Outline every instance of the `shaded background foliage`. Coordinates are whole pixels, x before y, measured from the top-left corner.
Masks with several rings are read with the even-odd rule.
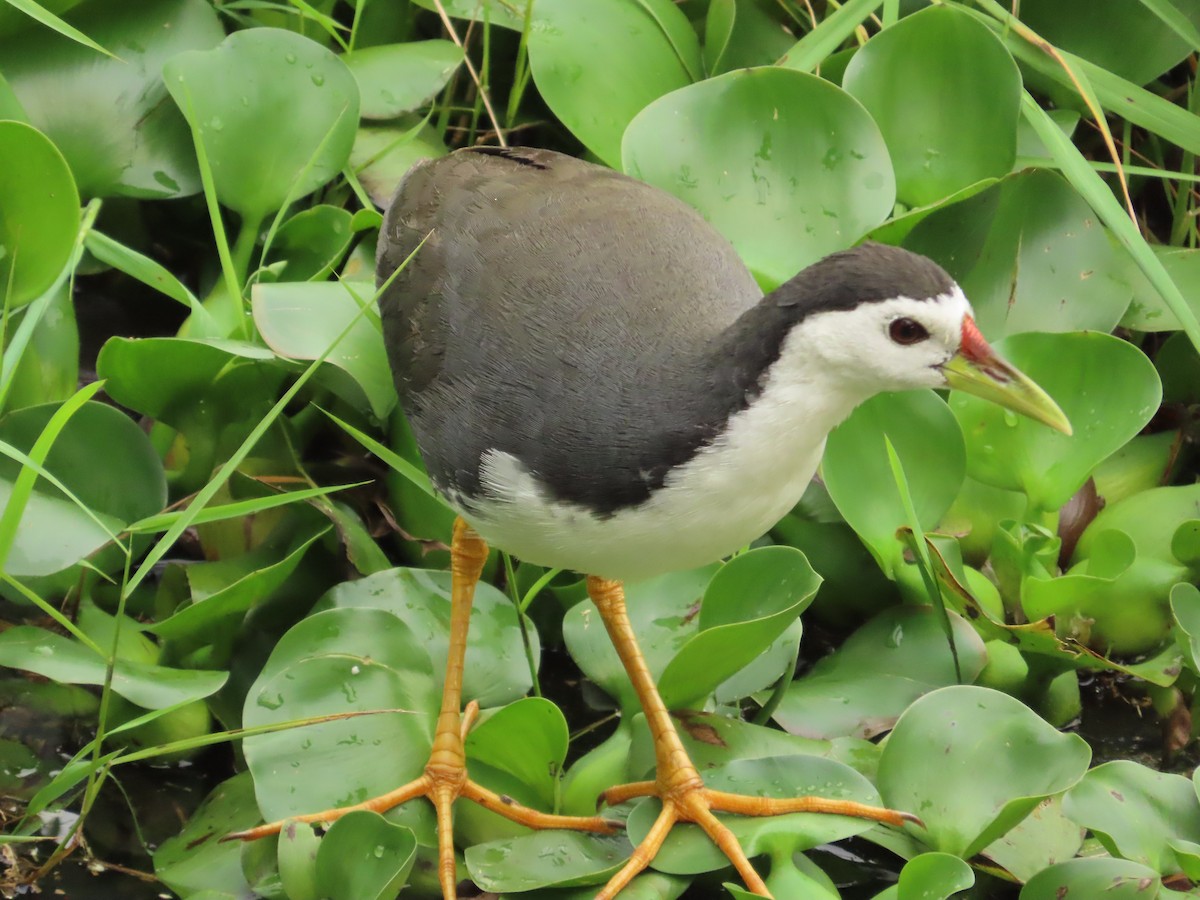
[[[731,241],[765,290],[824,255],[870,237],[931,255],[964,285],[987,337],[1054,395],[1076,428],[1070,439],[967,396],[917,392],[867,402],[831,436],[820,480],[767,538],[733,560],[629,587],[631,613],[661,687],[708,782],[783,796],[808,790],[911,809],[926,823],[903,833],[827,816],[730,821],[779,898],[1189,896],[1200,881],[1200,818],[1191,747],[1200,651],[1200,504],[1195,447],[1200,361],[1196,70],[1200,8],[1189,0],[1046,0],[953,2],[738,0],[290,0],[9,1],[0,8],[0,278],[5,294],[0,371],[0,665],[0,770],[11,888],[31,877],[53,886],[72,852],[102,872],[142,868],[182,898],[433,896],[431,811],[419,802],[383,817],[365,813],[243,847],[216,842],[228,830],[376,795],[417,774],[427,756],[447,640],[449,511],[432,493],[392,389],[372,299],[378,213],[411,163],[477,142],[549,145],[618,168],[690,202]],[[574,577],[493,555],[474,611],[465,693],[485,710],[466,743],[474,778],[540,808],[586,814],[604,785],[646,775],[654,758],[630,688]],[[626,836],[530,834],[467,805],[456,810],[464,878],[501,897],[588,898],[650,826],[652,807],[629,809]],[[729,877],[723,857],[685,828],[628,891],[630,898],[711,897]],[[99,887],[133,896],[134,876]]]

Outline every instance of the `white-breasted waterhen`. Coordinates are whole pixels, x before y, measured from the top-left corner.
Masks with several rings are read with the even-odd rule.
[[[473,147],[412,168],[398,190],[379,237],[377,276],[382,285],[416,249],[417,253],[380,297],[384,334],[396,385],[433,483],[459,513],[452,539],[452,625],[444,694],[430,761],[421,779],[356,808],[386,809],[415,796],[428,796],[437,808],[441,883],[446,900],[456,898],[450,804],[462,795],[529,827],[609,831],[614,825],[599,817],[559,817],[519,807],[468,780],[463,750],[462,673],[472,597],[490,542],[533,564],[579,570],[641,701],[656,748],[656,780],[611,788],[602,797],[608,805],[656,794],[664,805],[653,830],[596,898],[610,900],[651,861],[675,822],[696,822],[721,847],[753,893],[769,896],[765,885],[715,811],[763,816],[798,811],[831,812],[898,824],[912,817],[894,811],[821,798],[769,799],[707,790],[675,732],[626,616],[622,582],[712,562],[757,539],[797,502],[818,467],[827,434],[860,403],[880,391],[953,387],[980,395],[1069,434],[1067,419],[1045,392],[995,354],[975,327],[969,302],[947,273],[925,257],[871,242],[833,255],[805,269],[765,297],[731,246],[696,211],[666,193],[611,170],[551,151]],[[305,818],[327,822],[345,811],[336,809]]]

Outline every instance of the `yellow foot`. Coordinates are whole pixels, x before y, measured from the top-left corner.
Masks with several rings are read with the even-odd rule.
[[[646,796],[658,796],[662,802],[662,810],[645,838],[637,847],[625,865],[596,896],[595,900],[613,900],[628,883],[651,863],[674,825],[680,821],[698,824],[731,862],[751,892],[764,897],[772,896],[750,862],[733,833],[713,813],[725,812],[751,816],[770,816],[800,812],[812,812],[843,815],[871,820],[896,826],[909,822],[920,824],[920,820],[913,815],[850,801],[840,801],[814,797],[778,799],[736,794],[698,786],[689,778],[689,783],[677,788],[664,788],[654,781],[633,783],[612,788],[604,793],[602,799],[606,804],[613,805]]]
[[[588,817],[553,815],[531,809],[496,793],[469,779],[461,750],[461,742],[478,712],[478,705],[472,701],[463,715],[458,747],[461,762],[446,758],[436,746],[430,761],[420,777],[392,791],[358,804],[294,817],[226,835],[221,840],[255,840],[278,833],[286,822],[330,823],[351,812],[365,810],[383,813],[414,798],[425,796],[433,803],[437,819],[439,878],[445,900],[457,900],[456,867],[453,839],[452,805],[457,798],[463,797],[513,821],[534,829],[565,829],[604,834],[616,833],[620,824],[597,816]]]

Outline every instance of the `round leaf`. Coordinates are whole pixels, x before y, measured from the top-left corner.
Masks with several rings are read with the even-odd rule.
[[[334,338],[349,325],[351,330],[325,355],[325,362],[335,370],[327,374],[326,384],[340,396],[382,420],[397,401],[383,340],[370,316],[361,314],[360,303],[367,303],[372,293],[370,286],[360,284],[353,294],[348,282],[287,282],[275,284],[258,283],[252,289],[252,304],[255,323],[265,342],[281,357],[311,361],[325,354]]]
[[[954,660],[938,614],[929,607],[904,606],[888,608],[857,630],[836,651],[818,661],[809,672],[789,685],[773,719],[790,732],[812,738],[859,737],[867,738],[888,730],[904,710],[919,697],[935,689],[957,682]],[[954,613],[948,613],[963,677],[969,680],[979,675],[987,656],[982,641],[969,623]]]
[[[217,14],[207,0],[143,0],[137,3],[94,3],[85,5],[71,21],[81,31],[118,54],[118,58],[106,56],[40,26],[7,39],[0,47],[5,73],[31,121],[57,144],[69,163],[81,193],[86,196],[171,197],[195,193],[201,188],[192,144],[182,115],[168,100],[161,74],[163,63],[184,51],[213,48],[225,34]]]
[[[568,740],[567,724],[562,714],[554,704],[540,697],[529,697],[517,701],[497,711],[472,729],[465,743],[467,755],[470,759],[511,775],[525,785],[535,790],[543,806],[552,807],[555,801],[555,787],[566,756]],[[513,735],[521,735],[520,741],[513,741]]]
[[[1122,0],[1023,0],[1020,7],[1020,18],[1047,40],[1139,85],[1145,84],[1173,67],[1195,49],[1184,36],[1177,33],[1169,24],[1149,11],[1158,4],[1140,3],[1130,4]],[[1175,0],[1167,4],[1195,28],[1200,28],[1200,7]]]
[[[852,58],[843,76],[843,87],[861,101],[879,125],[894,162],[898,200],[910,206],[927,205],[988,177],[1001,177],[1011,171],[1015,157],[1021,78],[1013,58],[989,28],[963,12],[939,5],[907,17],[873,37]]]
[[[63,157],[49,139],[32,127],[16,121],[0,121],[0,281],[9,309],[28,303],[49,289],[69,259],[80,223],[79,198],[69,169]]]
[[[966,470],[966,458],[961,433],[947,405],[931,391],[912,391],[899,394],[880,394],[861,405],[829,435],[821,470],[824,481],[838,509],[876,556],[882,568],[893,577],[904,563],[904,546],[895,536],[898,528],[910,524],[886,449],[886,440],[890,440],[900,459],[909,491],[921,528],[931,529],[951,506],[961,486]]]
[[[372,713],[249,738],[244,743],[247,764],[254,777],[259,805],[266,819],[276,819],[359,802],[395,788],[419,775],[427,761],[438,700],[428,657],[410,629],[394,615],[378,609],[335,609],[308,617],[283,636],[247,695],[242,722],[249,728],[298,719],[349,713]]]
[[[434,671],[440,683],[448,650],[451,573],[419,569],[393,569],[336,586],[321,599],[316,608],[371,608],[385,610],[404,621],[417,637],[429,657],[435,661]],[[467,648],[464,681],[464,700],[476,699],[484,707],[502,705],[523,696],[532,683],[516,612],[511,601],[493,586],[481,581],[476,588]],[[532,623],[525,622],[537,665],[541,646]]]
[[[634,849],[625,835],[599,836],[569,831],[540,831],[514,838],[469,846],[464,853],[466,866],[476,884],[487,891],[502,893],[530,891],[545,887],[601,884],[622,865]],[[594,896],[595,888],[587,895]]]
[[[918,814],[925,824],[929,843],[936,849],[962,857],[970,857],[1021,821],[1044,797],[1069,788],[1085,773],[1090,757],[1090,748],[1079,736],[1060,733],[1017,700],[999,692],[971,686],[954,686],[935,691],[916,701],[898,720],[880,759],[877,782],[886,805]]]
[[[1142,865],[1125,860],[1105,858],[1079,858],[1056,864],[1036,873],[1021,890],[1019,900],[1063,900],[1068,897],[1102,897],[1106,900],[1152,900],[1159,895],[1161,885],[1156,872]]]
[[[1034,507],[1056,511],[1077,491],[1097,465],[1138,433],[1157,409],[1162,391],[1154,368],[1142,352],[1122,340],[1100,333],[1051,335],[1030,333],[1011,336],[996,345],[1003,355],[1045,389],[1065,412],[1075,432],[1069,437],[974,396],[952,391],[949,405],[960,422],[967,446],[969,475],[995,487],[1025,491]]]
[[[102,403],[86,402],[64,426],[44,464],[47,471],[56,476],[94,515],[89,515],[44,479],[38,479],[4,568],[11,575],[47,575],[74,565],[110,540],[110,532],[118,532],[130,523],[160,511],[166,503],[166,480],[159,457],[144,432],[125,413]],[[17,411],[0,420],[0,440],[28,453],[59,405],[49,404]],[[21,465],[6,456],[0,458],[0,507],[6,503]]]
[[[530,67],[542,98],[562,123],[589,149],[614,168],[621,161],[621,138],[633,117],[651,101],[692,81],[700,72],[700,53],[697,38],[685,16],[670,0],[592,0],[585,5],[573,0],[537,0],[528,41]]]
[[[356,51],[344,57],[359,86],[362,104],[362,117],[369,119],[389,119],[418,108],[443,87],[463,59],[463,51],[449,40],[429,40],[370,47]]]
[[[921,854],[909,860],[901,871],[898,883],[897,900],[945,900],[958,892],[974,886],[975,880],[974,872],[962,859],[951,854],[933,852]]]
[[[772,287],[831,252],[849,247],[891,213],[895,196],[894,178],[885,143],[870,115],[850,95],[818,77],[786,69],[770,67],[737,71],[669,93],[646,108],[630,123],[623,146],[624,171],[665,190],[697,208],[732,243],[760,281]]]
[[[1129,760],[1117,760],[1094,768],[1064,796],[1063,812],[1080,825],[1089,829],[1113,855],[1144,864],[1164,875],[1180,872],[1183,868],[1172,845],[1176,841],[1200,842],[1200,803],[1191,780],[1178,775],[1157,772]]]
[[[913,228],[904,242],[904,247],[935,259],[953,275],[972,303],[980,329],[991,339],[1023,331],[1113,330],[1133,296],[1123,252],[1115,250],[1090,207],[1060,175],[1042,169],[1015,174],[967,199],[932,212]]]
[[[357,83],[343,61],[321,45],[294,32],[270,28],[257,28],[234,33],[212,51],[191,51],[173,57],[162,70],[169,91],[199,137],[209,159],[219,200],[253,223],[280,207],[287,199],[305,196],[335,177],[347,161],[357,126],[359,103]]]
[[[393,900],[405,884],[416,857],[416,839],[411,829],[389,822],[377,813],[363,810],[350,813],[333,823],[321,841],[317,856],[316,874],[321,896],[336,900]]]

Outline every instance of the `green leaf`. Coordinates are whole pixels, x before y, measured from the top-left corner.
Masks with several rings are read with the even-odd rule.
[[[801,552],[789,547],[762,547],[739,555],[716,572],[706,589],[699,613],[699,632],[679,648],[658,679],[658,690],[668,708],[697,708],[726,681],[761,656],[811,602],[821,581]],[[782,673],[773,673],[767,678],[768,683]]]
[[[938,616],[928,607],[903,606],[886,609],[851,635],[836,651],[816,662],[810,671],[790,685],[772,718],[788,731],[811,738],[871,737],[889,729],[904,710],[918,698],[940,687],[956,683],[955,664]],[[983,643],[963,618],[950,614],[953,636],[964,678],[974,679],[987,661]]]
[[[15,360],[17,340],[10,342],[5,362],[16,361],[7,397],[3,405],[12,410],[47,403],[64,402],[75,393],[79,380],[80,352],[80,337],[70,285],[72,280],[60,276],[54,286],[39,301],[29,305],[23,315],[22,326],[30,324],[23,319],[37,315],[37,323],[32,327],[28,342],[20,352],[20,361]]]
[[[275,234],[268,255],[267,266],[280,261],[286,262],[282,272],[278,273],[278,280],[293,282],[322,280],[328,277],[348,248],[352,239],[352,215],[348,210],[325,204],[319,204],[296,214],[283,223]]]
[[[1174,848],[1176,842],[1200,842],[1200,803],[1191,780],[1179,775],[1157,772],[1129,760],[1116,760],[1096,767],[1065,794],[1063,806],[1064,814],[1093,833],[1111,854],[1146,865],[1160,874],[1167,875],[1183,871],[1183,866]]]
[[[700,49],[694,32],[681,11],[668,0],[596,0],[582,6],[573,0],[538,0],[535,6],[535,24],[528,36],[529,65],[542,98],[562,123],[599,158],[614,168],[621,162],[621,137],[636,114],[657,98],[694,80],[690,73],[700,71]]]
[[[1160,295],[1139,271],[1134,277],[1134,298],[1121,322],[1122,327],[1147,332],[1176,331],[1182,327],[1177,317],[1166,304]],[[1200,289],[1200,250],[1155,246],[1154,250],[1166,273],[1187,300],[1194,316],[1200,314],[1200,303],[1197,299],[1197,293]]]
[[[35,484],[4,567],[7,574],[16,576],[47,575],[68,568],[105,544],[126,525],[162,509],[166,501],[166,485],[161,463],[145,434],[127,415],[108,405],[88,401],[63,426],[45,460],[45,469],[83,505],[40,477]],[[17,411],[0,420],[0,441],[21,451],[31,451],[60,405],[50,404]],[[5,455],[0,458],[0,509],[8,504],[21,468],[17,461]],[[97,447],[106,448],[103,454],[95,453]]]
[[[325,359],[335,369],[328,376],[318,375],[328,386],[345,399],[380,419],[386,416],[397,401],[384,345],[372,310],[360,317],[360,308],[372,292],[365,286],[356,293],[344,282],[308,282],[304,283],[256,284],[251,292],[255,322],[264,341],[282,358],[309,360],[319,357],[328,346],[330,337],[350,325],[350,331]]]
[[[80,223],[79,198],[71,173],[62,155],[49,139],[31,126],[15,121],[0,121],[0,289],[10,310],[28,303],[50,288],[70,257]]]
[[[883,222],[893,207],[895,192],[891,162],[878,127],[858,102],[838,88],[817,77],[776,67],[736,71],[670,93],[646,107],[628,126],[622,152],[624,171],[675,195],[699,210],[735,247],[760,282],[772,287],[831,252],[852,246],[864,233]]]
[[[1200,589],[1189,583],[1180,583],[1173,587],[1170,594],[1170,606],[1176,624],[1179,630],[1178,641],[1185,653],[1188,662],[1193,671],[1200,672]]]
[[[416,858],[416,839],[411,829],[388,822],[379,814],[367,811],[351,812],[334,823],[321,840],[317,856],[317,882],[321,896],[336,900],[393,900],[405,884]]]
[[[465,850],[464,858],[472,879],[481,889],[498,893],[516,893],[554,886],[598,885],[603,883],[620,868],[633,849],[625,835],[599,836],[569,832],[536,832],[518,837],[470,846]],[[592,887],[584,896],[595,896],[596,888]]]
[[[961,487],[967,464],[961,434],[947,405],[931,391],[913,391],[896,394],[880,394],[864,403],[830,434],[822,466],[823,479],[838,509],[872,551],[884,572],[894,579],[906,564],[903,544],[896,539],[896,529],[909,523],[886,453],[885,439],[890,440],[901,458],[915,509],[923,528],[932,528],[950,507]]]
[[[0,665],[27,670],[62,683],[100,685],[105,684],[107,664],[104,658],[82,644],[44,629],[28,626],[17,626],[0,634]],[[177,669],[117,659],[113,666],[112,690],[136,704],[149,709],[158,709],[207,697],[221,688],[228,678],[227,672]]]
[[[709,5],[705,30],[704,59],[709,77],[737,69],[772,64],[787,52],[794,44],[791,35],[781,27],[778,17],[756,0],[716,0]]]
[[[1113,248],[1091,209],[1062,177],[1052,172],[1033,170],[1014,175],[961,202],[933,212],[913,228],[904,242],[905,248],[927,255],[945,266],[971,300],[980,330],[991,339],[1023,331],[1113,330],[1133,296],[1124,259]]]
[[[285,824],[278,837],[277,862],[281,883],[289,900],[323,900],[317,882],[317,855],[321,840],[316,834],[313,825],[292,821]]]
[[[213,6],[203,0],[145,0],[136,4],[87,4],[70,17],[73,25],[97,42],[118,52],[121,58],[104,56],[61,35],[39,29],[7,38],[0,46],[5,73],[32,123],[52,139],[67,160],[83,196],[175,197],[194,193],[201,187],[185,120],[169,102],[160,73],[165,62],[183,51],[210,49],[220,41],[224,32]]]
[[[1152,11],[1156,7],[1181,27],[1200,28],[1200,11],[1187,2],[1151,2],[1127,3],[1122,0],[1023,0],[1020,6],[1021,19],[1048,41],[1138,85],[1146,84],[1175,66],[1196,48],[1173,27]]]
[[[1075,856],[1082,846],[1085,830],[1064,815],[1060,795],[1043,801],[1028,817],[984,850],[983,854],[998,863],[1019,879],[1027,881],[1037,873],[1055,863]]]
[[[111,57],[115,58],[113,54],[84,34],[33,0],[5,0],[9,5],[34,19],[48,28],[84,46]]]
[[[945,900],[958,892],[971,887],[975,884],[974,870],[958,857],[948,853],[931,852],[921,854],[908,861],[900,872],[896,900]]]
[[[554,704],[541,697],[526,697],[511,703],[484,719],[469,732],[465,745],[469,759],[511,776],[534,791],[540,806],[550,808],[554,806],[558,772],[562,770],[567,751],[568,731],[566,720]],[[521,735],[520,741],[513,741],[513,735]]]
[[[916,701],[898,720],[880,758],[877,782],[886,805],[918,814],[923,821],[932,848],[968,858],[1012,828],[1046,797],[1074,785],[1085,772],[1092,752],[1078,735],[1061,734],[1017,700],[998,692],[971,686],[954,686],[935,691]]]
[[[85,245],[89,252],[102,262],[113,267],[185,306],[197,317],[207,317],[208,313],[192,292],[185,287],[170,271],[153,260],[92,228],[85,237]]]
[[[535,0],[436,0],[413,0],[413,5],[432,11],[437,11],[439,3],[449,16],[495,25],[519,31],[524,30],[526,9],[534,4]]]
[[[351,165],[376,206],[383,208],[388,206],[402,178],[411,167],[421,160],[444,156],[448,151],[437,129],[418,120],[401,118],[399,128],[394,125],[360,127],[356,135],[350,158]]]
[[[949,403],[961,426],[966,440],[969,476],[996,487],[1025,491],[1034,507],[1056,511],[1080,488],[1094,467],[1138,433],[1158,408],[1161,392],[1154,368],[1138,349],[1111,336],[1097,333],[1052,335],[1028,333],[1008,337],[996,345],[999,352],[1045,389],[1061,407],[1073,425],[1074,435],[1069,437],[975,397],[954,391]]]
[[[221,843],[217,840],[225,834],[254,826],[259,821],[250,774],[241,773],[217,786],[190,818],[180,833],[163,842],[153,854],[155,874],[166,885],[181,896],[194,897],[205,891],[224,891],[237,898],[250,897],[252,892],[242,873],[241,862],[242,845],[235,843]]]
[[[318,602],[317,609],[344,608],[366,608],[386,610],[405,622],[431,658],[438,661],[435,671],[439,684],[443,674],[442,662],[448,651],[451,576],[449,572],[418,569],[393,569],[336,586]],[[531,682],[516,612],[511,601],[488,583],[480,583],[476,588],[467,648],[464,678],[464,700],[476,699],[484,708],[504,704],[523,696],[530,688]],[[536,664],[541,647],[532,623],[526,622]]]
[[[1033,876],[1022,889],[1019,900],[1061,900],[1070,895],[1082,897],[1102,897],[1106,900],[1153,900],[1160,895],[1161,884],[1155,871],[1137,863],[1119,859],[1099,858],[1080,858],[1062,862],[1044,869]]]
[[[463,51],[450,40],[430,40],[368,47],[342,57],[358,83],[361,99],[361,115],[367,119],[391,119],[420,107],[442,88],[463,60]]]
[[[265,819],[272,820],[363,801],[391,790],[418,776],[427,761],[438,700],[428,655],[412,631],[399,618],[379,609],[338,609],[315,614],[297,624],[282,637],[248,693],[243,713],[243,725],[250,728],[313,717],[354,713],[373,713],[247,738],[243,745],[247,764],[254,776],[257,799]],[[402,810],[406,817],[429,813],[423,804],[409,804]]]
[[[982,23],[950,7],[937,6],[911,15],[873,37],[851,60],[841,81],[846,90],[860,100],[881,128],[895,167],[898,200],[910,206],[930,204],[983,179],[1008,174],[1015,159],[1021,80],[1016,65],[1002,43]]]
[[[169,91],[204,146],[211,165],[218,199],[254,224],[290,199],[306,196],[335,177],[347,161],[357,125],[359,108],[358,85],[342,60],[314,41],[293,32],[270,28],[257,28],[233,33],[215,49],[177,54],[164,66],[163,75]]]

